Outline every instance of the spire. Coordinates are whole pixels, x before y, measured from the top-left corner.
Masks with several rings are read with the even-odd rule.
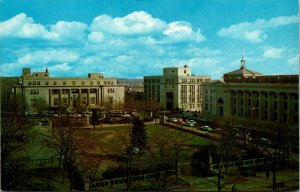
[[[244,44],[242,47],[242,54],[241,65],[241,69],[244,69],[245,68],[245,64],[244,53]]]

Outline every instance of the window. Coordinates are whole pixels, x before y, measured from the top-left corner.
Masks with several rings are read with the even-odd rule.
[[[63,85],[66,85],[66,81],[63,81]]]
[[[56,106],[59,104],[59,98],[54,98],[53,101],[53,105]]]
[[[45,74],[45,78],[46,77],[49,75]]]
[[[90,85],[93,85],[93,81],[90,81]]]
[[[49,85],[49,82],[47,81],[45,81],[45,85]]]
[[[100,85],[100,81],[97,81],[97,84]]]
[[[57,82],[55,81],[53,81],[53,85],[57,85]]]
[[[84,85],[84,81],[81,81],[81,85]]]
[[[274,101],[274,109],[277,109],[277,101]]]
[[[273,115],[273,120],[277,120],[277,112],[274,112]]]
[[[297,112],[299,108],[299,105],[296,101],[294,104],[294,111],[296,111]]]
[[[67,104],[68,100],[67,98],[63,98],[62,102],[63,100],[63,104]]]
[[[31,95],[38,95],[39,94],[39,90],[32,89],[30,92]]]
[[[31,81],[28,81],[28,85],[31,85]]]
[[[36,81],[33,81],[33,85],[36,85]]]
[[[40,85],[40,81],[37,81],[37,85]]]
[[[114,93],[114,89],[113,88],[109,88],[108,91],[108,93]]]
[[[91,97],[91,104],[95,104],[95,97]]]
[[[87,97],[83,96],[82,97],[82,104],[86,104],[87,103],[86,99],[87,101]]]

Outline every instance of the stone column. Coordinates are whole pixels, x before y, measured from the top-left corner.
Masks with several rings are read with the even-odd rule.
[[[77,105],[78,109],[81,104],[81,89],[79,87],[78,92],[78,107]]]
[[[52,96],[51,98],[52,93],[52,89],[50,89],[49,92],[49,107],[53,106],[52,105]]]
[[[276,107],[278,108],[275,109],[277,113],[277,122],[281,122],[280,117],[281,117],[280,112],[279,106],[280,100],[280,96],[279,92],[276,92],[277,98],[276,97],[277,106]]]
[[[287,93],[287,101],[286,99],[287,103],[287,124],[289,124],[292,120],[293,117],[291,117],[292,111],[292,104],[291,106],[292,101],[291,97],[291,93]]]
[[[87,89],[87,106],[89,106],[90,100],[90,89]]]
[[[61,101],[61,89],[58,89],[59,99],[58,107],[59,106],[60,108],[62,104]]]
[[[268,95],[267,100],[267,106],[268,116],[267,121],[270,121],[271,119],[271,96],[270,98],[271,95],[269,91],[267,94]]]
[[[261,90],[259,93],[259,99],[258,97],[259,105],[258,104],[259,112],[259,119],[262,120],[263,114],[264,113],[263,110],[263,95],[262,97],[263,93]]]

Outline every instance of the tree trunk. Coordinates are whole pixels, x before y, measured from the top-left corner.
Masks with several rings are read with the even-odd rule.
[[[217,185],[218,189],[218,192],[221,192],[221,174],[220,161],[218,164],[218,187]]]
[[[276,191],[277,190],[276,177],[276,165],[274,161],[272,166],[273,178],[273,186],[272,184],[273,191]]]

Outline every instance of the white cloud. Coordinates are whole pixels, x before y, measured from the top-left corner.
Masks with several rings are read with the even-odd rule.
[[[48,68],[50,72],[52,71],[56,73],[67,72],[71,70],[73,68],[71,67],[70,67],[68,63],[61,63],[63,64],[59,64],[49,67]]]
[[[269,47],[264,51],[263,56],[266,58],[278,58],[282,57],[282,54],[284,50],[285,49],[281,48]]]
[[[104,34],[102,32],[98,31],[97,32],[93,31],[88,35],[88,38],[89,42],[95,43],[99,43],[103,41],[104,37]]]
[[[20,13],[14,17],[0,23],[0,37],[8,37],[29,38],[49,38],[51,35],[46,29],[44,25],[34,23],[34,20],[30,17],[26,17],[28,16],[24,13]]]
[[[177,22],[172,22],[168,24],[168,29],[163,32],[163,34],[176,41],[189,40],[193,40],[197,42],[200,42],[205,40],[205,37],[201,34],[201,30],[199,29],[195,32],[194,32],[190,23],[181,21],[175,21]]]
[[[87,25],[79,22],[72,22],[58,21],[55,25],[51,25],[49,30],[47,30],[46,26],[34,22],[33,18],[29,17],[24,13],[20,13],[14,17],[7,20],[3,22],[0,22],[0,38],[6,37],[17,38],[40,39],[44,39],[58,41],[79,40],[83,40],[85,31],[87,29]]]
[[[83,23],[73,21],[73,22],[58,21],[56,24],[51,26],[51,34],[55,41],[56,40],[60,41],[73,40],[78,40],[80,41],[84,39],[85,37],[85,30],[87,29],[87,25]]]
[[[138,34],[145,34],[153,32],[160,31],[165,28],[166,28],[166,23],[160,19],[154,18],[149,14],[143,11],[137,11],[123,17],[119,17],[113,18],[107,15],[102,15],[95,18],[92,23],[90,27],[92,31],[102,31],[111,34],[127,35]]]
[[[79,59],[79,54],[73,51],[61,49],[53,49],[49,50],[43,50],[31,52],[27,53],[19,58],[17,62],[18,63],[24,65],[38,65],[50,63],[70,62],[74,62]]]
[[[289,65],[299,65],[299,54],[295,54],[294,56],[290,57],[287,61]]]
[[[245,39],[252,42],[261,42],[267,38],[267,36],[263,31],[259,30],[255,30],[253,31],[245,32]]]
[[[282,16],[271,18],[270,20],[258,19],[254,22],[247,22],[241,23],[234,25],[232,25],[226,28],[223,28],[217,32],[217,35],[223,37],[229,37],[237,39],[241,39],[246,40],[250,42],[261,42],[267,38],[266,30],[273,28],[287,25],[296,24],[298,23],[298,16],[294,15],[290,16]]]

